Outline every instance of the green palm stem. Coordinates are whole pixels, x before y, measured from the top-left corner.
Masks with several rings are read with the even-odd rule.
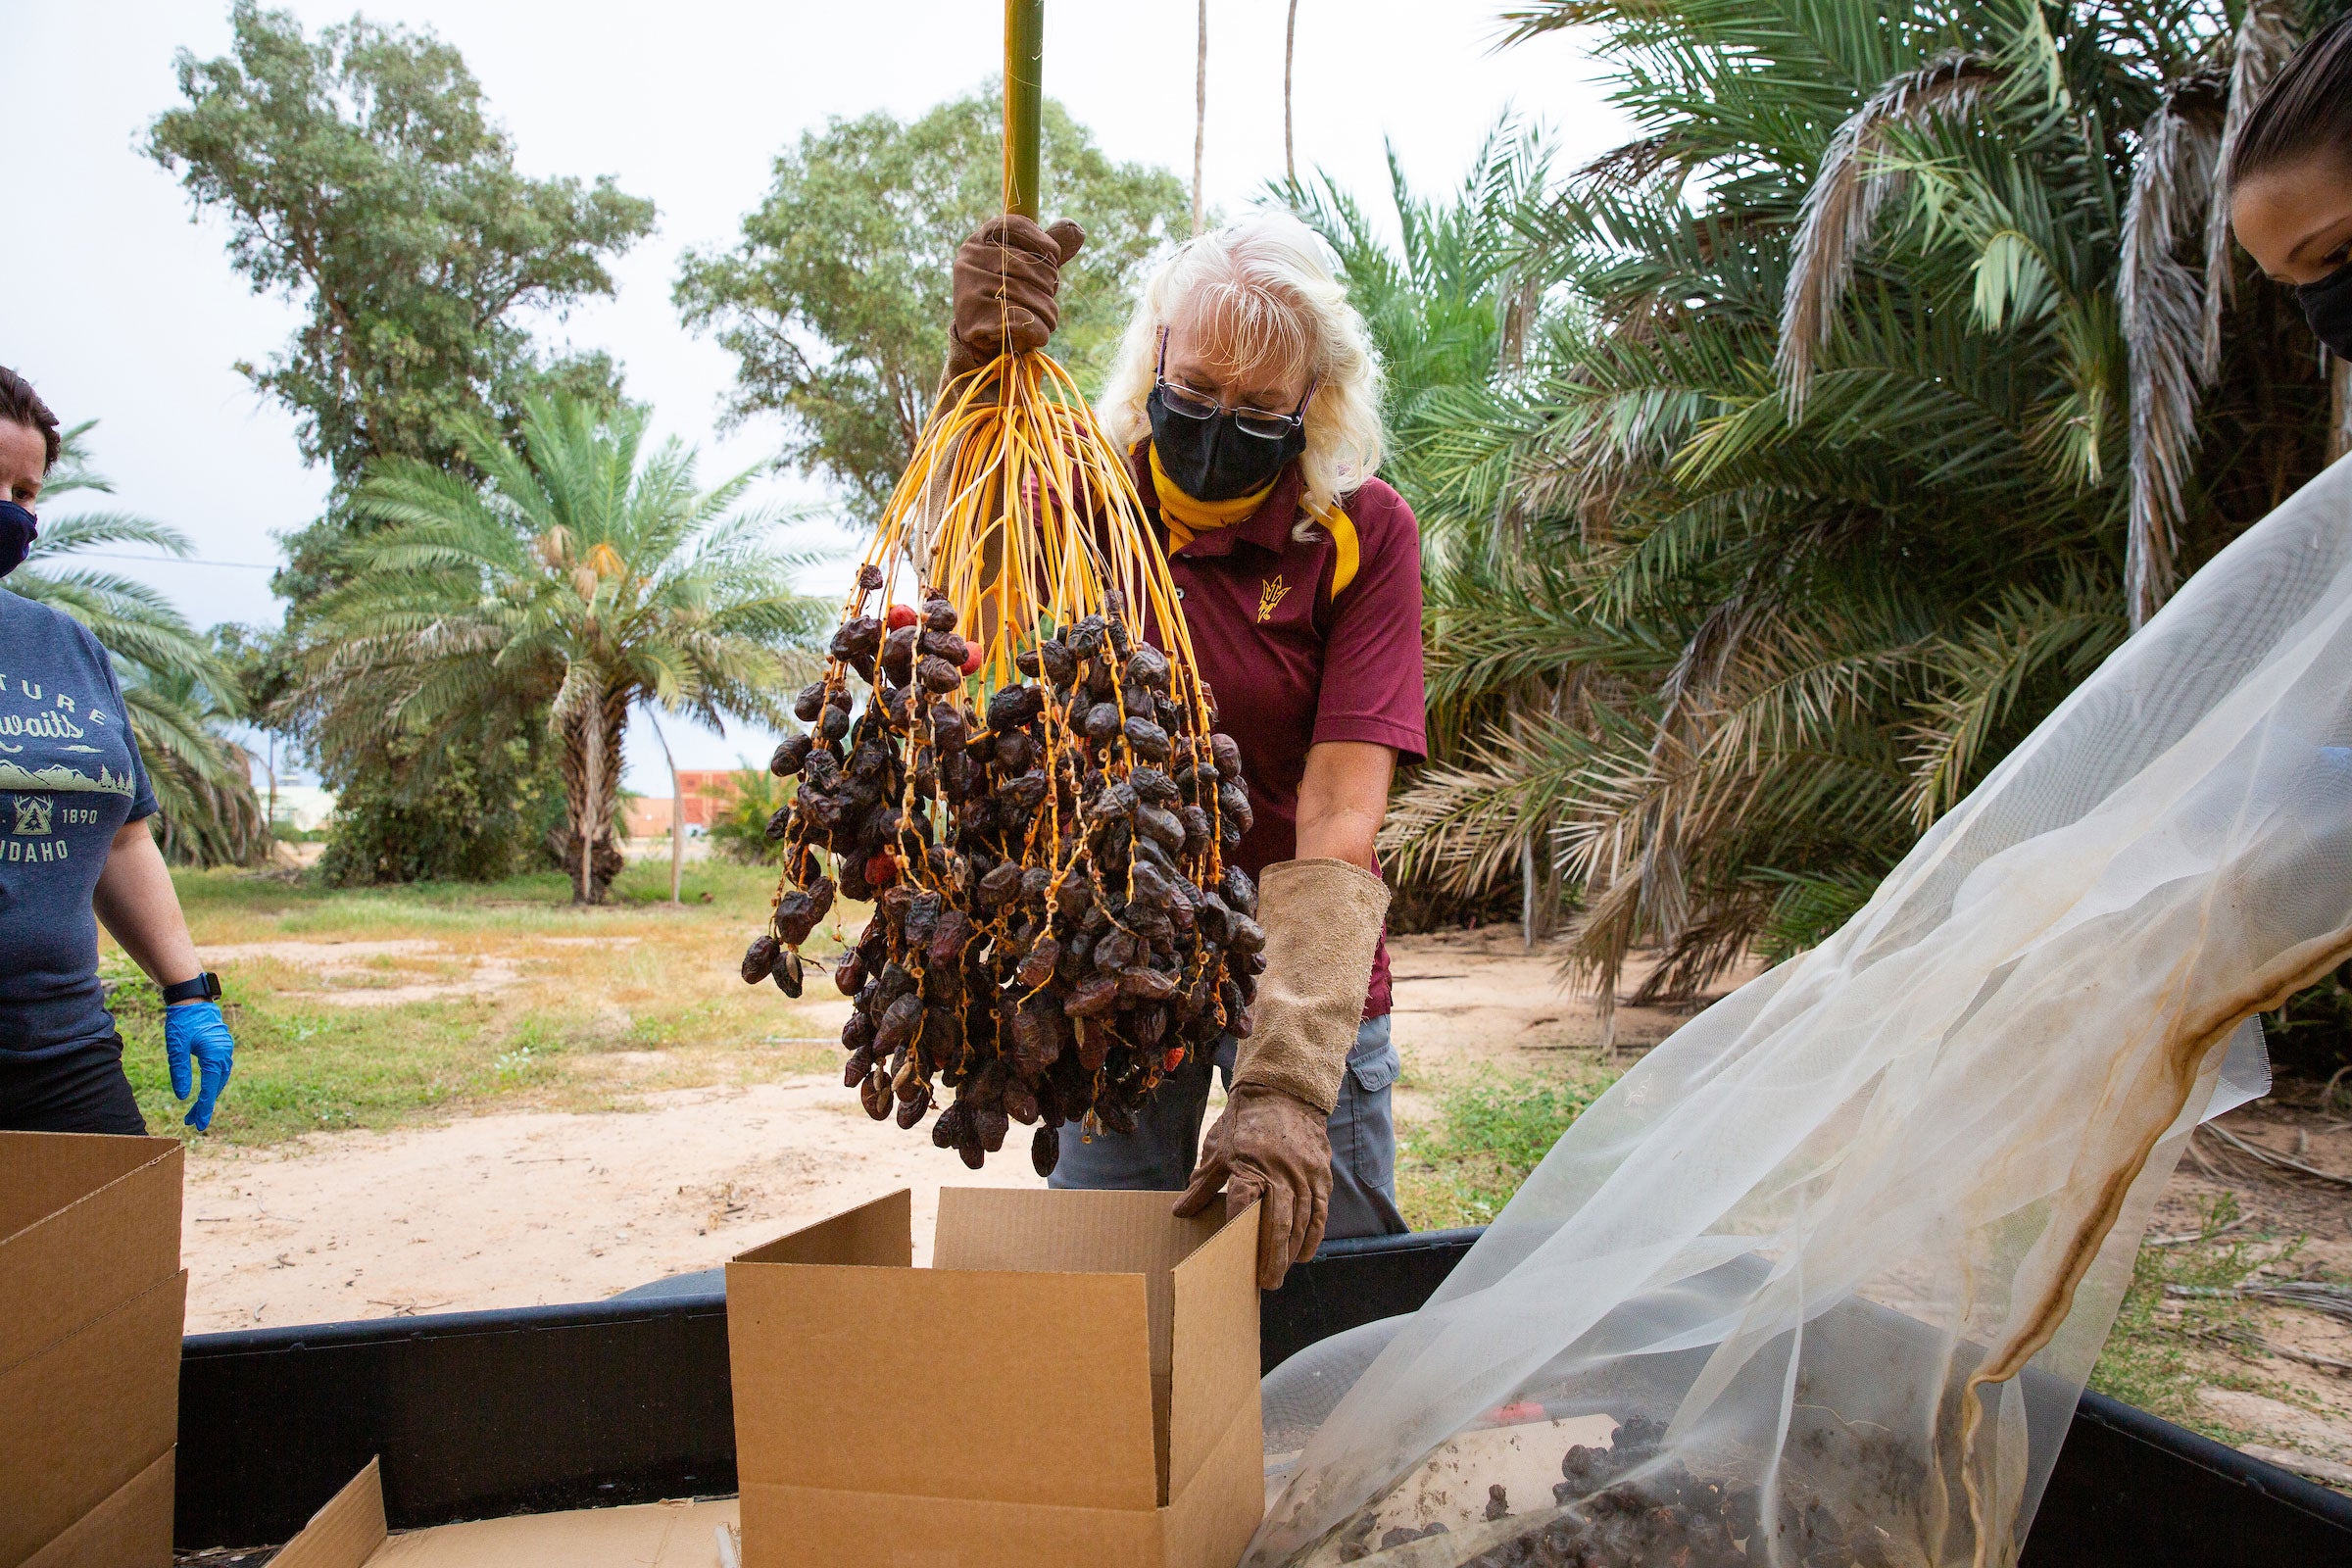
[[[1042,94],[1043,0],[1006,0],[1004,29],[1004,202],[1005,212],[1035,220],[1040,217]]]

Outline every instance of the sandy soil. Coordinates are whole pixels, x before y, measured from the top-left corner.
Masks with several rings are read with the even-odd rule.
[[[2253,1277],[2256,1283],[2352,1275],[2352,1121],[2319,1103],[2309,1085],[2287,1085],[2278,1096],[2234,1110],[2195,1136],[2162,1198],[2150,1231],[2156,1237],[2193,1235],[2218,1200],[2233,1199],[2239,1215],[2228,1234],[2247,1241],[2250,1254],[2276,1257]],[[2352,1322],[2293,1305],[2265,1302],[2259,1337],[2286,1354],[2240,1358],[2231,1347],[2216,1347],[2212,1364],[2249,1370],[2308,1402],[2297,1405],[2246,1390],[2200,1387],[2197,1401],[2226,1425],[2278,1439],[2277,1445],[2249,1446],[2249,1451],[2337,1487],[2352,1488]],[[2309,1172],[2284,1169],[2248,1154],[2215,1134],[2216,1128],[2254,1148],[2309,1167]]]
[[[836,1079],[804,1078],[747,1089],[655,1093],[632,1114],[498,1113],[410,1132],[317,1135],[264,1152],[206,1151],[190,1165],[182,1255],[190,1270],[189,1332],[593,1299],[667,1275],[720,1265],[735,1252],[901,1186],[914,1190],[918,1262],[926,1260],[940,1184],[1035,1185],[1024,1149],[1008,1148],[977,1174],[919,1137],[868,1120]]]
[[[869,1121],[832,1075],[797,1077],[756,1087],[630,1093],[630,1079],[659,1079],[665,1053],[628,1050],[598,1058],[629,1113],[498,1112],[415,1130],[312,1135],[262,1152],[197,1145],[190,1167],[185,1229],[190,1332],[599,1298],[670,1274],[715,1266],[737,1251],[903,1185],[915,1192],[919,1258],[942,1183],[1035,1184],[1024,1148],[1011,1143],[977,1175],[921,1137]],[[1526,953],[1515,932],[1489,930],[1396,939],[1396,1037],[1411,1069],[1398,1108],[1407,1117],[1426,1109],[1432,1088],[1475,1068],[1540,1073],[1599,1043],[1593,1004],[1563,991],[1554,952]],[[211,961],[275,960],[306,976],[305,998],[352,1007],[496,991],[516,983],[516,960],[411,940],[328,942],[288,940],[207,947]],[[1617,1038],[1631,1052],[1667,1034],[1680,1017],[1660,1009],[1620,1009]],[[802,1009],[813,1026],[837,1029],[847,1004],[834,998]],[[623,946],[634,938],[553,937],[545,944]]]
[[[291,940],[206,946],[204,958],[211,963],[268,960],[301,969],[316,982],[316,989],[285,989],[275,993],[282,1000],[363,1007],[385,1007],[410,1003],[493,994],[517,984],[523,978],[518,960],[494,955],[452,955],[444,943],[422,939],[321,941]],[[563,947],[597,945],[613,949],[635,945],[636,937],[540,937],[545,945]],[[411,980],[405,972],[420,964],[446,973],[432,980]]]

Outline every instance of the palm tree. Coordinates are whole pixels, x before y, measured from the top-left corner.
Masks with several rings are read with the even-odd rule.
[[[828,612],[789,589],[789,563],[762,543],[774,514],[732,512],[753,476],[747,472],[707,491],[696,488],[694,454],[674,439],[646,452],[644,412],[559,398],[529,404],[516,447],[484,421],[466,425],[463,446],[481,482],[409,459],[371,467],[358,494],[360,512],[380,525],[346,548],[347,582],[319,610],[337,639],[316,657],[307,683],[326,710],[326,745],[356,747],[390,720],[426,737],[481,711],[544,712],[559,742],[568,819],[550,844],[572,874],[577,902],[600,903],[623,860],[612,840],[627,713],[640,701],[715,725],[729,717],[777,726],[787,723],[779,694]]]
[[[24,562],[5,582],[6,589],[58,610],[85,625],[115,661],[130,724],[160,808],[163,848],[172,860],[195,864],[251,863],[269,851],[268,824],[251,783],[251,758],[224,730],[246,710],[236,674],[161,593],[144,583],[73,560],[83,553],[130,544],[183,559],[194,553],[188,538],[170,526],[118,510],[82,510],[60,517],[54,509],[59,498],[78,492],[112,494],[113,483],[92,466],[87,440],[94,419],[63,432],[59,459],[43,487],[43,525]]]
[[[1553,823],[1548,856],[1580,915],[1575,954],[1608,998],[1635,943],[1665,949],[1645,1000],[1690,991],[1750,944],[1787,952],[1836,927],[1917,836],[2202,561],[2324,462],[2329,394],[2294,308],[2233,259],[2215,183],[2230,135],[2294,32],[2280,6],[2018,4],[1994,0],[1676,0],[1631,9],[1590,0],[1538,0],[1512,14],[1517,34],[1588,25],[1642,134],[1518,216],[1517,284],[1543,303],[1522,363],[1434,393],[1398,466],[1465,499],[1490,496],[1487,548],[1430,581],[1431,704],[1466,718],[1391,812],[1390,849],[1406,870],[1475,887],[1507,874],[1531,819]],[[1499,699],[1531,682],[1553,700],[1513,713]]]
[[[1416,195],[1391,150],[1389,194],[1398,241],[1393,247],[1372,216],[1325,175],[1310,187],[1291,182],[1280,192],[1294,211],[1332,246],[1356,308],[1363,314],[1387,372],[1385,416],[1395,447],[1385,474],[1410,500],[1423,530],[1425,568],[1434,598],[1466,578],[1480,580],[1494,552],[1517,542],[1507,510],[1498,514],[1500,472],[1449,470],[1454,394],[1489,386],[1503,370],[1521,370],[1543,294],[1516,229],[1549,184],[1549,160],[1540,138],[1518,130],[1507,117],[1494,127],[1462,185],[1443,201]],[[1431,714],[1442,740],[1497,713],[1516,728],[1528,711],[1553,706],[1553,693],[1539,679],[1528,679],[1463,704],[1438,705]],[[1522,824],[1519,858],[1523,930],[1530,945],[1547,929],[1557,891],[1544,863],[1544,821],[1536,817]]]

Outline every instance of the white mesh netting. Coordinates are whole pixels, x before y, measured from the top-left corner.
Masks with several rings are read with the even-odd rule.
[[[2111,1324],[2149,1212],[2197,1116],[2261,1092],[2266,1078],[2250,1019],[2352,952],[2352,464],[2338,464],[2221,554],[1924,838],[1844,929],[1708,1009],[1643,1059],[1571,1128],[1424,1310],[1311,1347],[1266,1380],[1270,1510],[1247,1563],[1376,1562],[1387,1568],[1573,1564],[2005,1565],[2014,1561],[2083,1383]]]

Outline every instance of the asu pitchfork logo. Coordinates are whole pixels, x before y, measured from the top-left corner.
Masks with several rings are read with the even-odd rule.
[[[1282,576],[1278,574],[1268,579],[1262,580],[1256,617],[1257,623],[1265,623],[1271,619],[1278,606],[1291,590]]]

